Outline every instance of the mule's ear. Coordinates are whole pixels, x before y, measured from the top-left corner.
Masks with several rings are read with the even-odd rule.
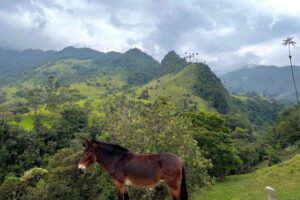
[[[90,146],[91,144],[91,143],[87,138],[83,138],[84,143],[85,141],[86,146]]]

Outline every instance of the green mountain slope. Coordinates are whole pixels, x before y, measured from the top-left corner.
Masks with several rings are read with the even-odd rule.
[[[151,82],[143,87],[143,89],[149,88],[149,95],[155,97],[164,96],[169,97],[176,102],[178,102],[184,107],[190,106],[197,107],[201,110],[214,111],[216,110],[222,113],[226,112],[228,110],[222,110],[222,107],[218,105],[218,101],[226,101],[229,97],[229,96],[217,77],[212,73],[207,65],[201,64],[189,64],[177,73],[174,72],[166,75],[156,80]],[[223,103],[228,106],[227,102]]]
[[[164,75],[170,73],[175,72],[175,73],[180,71],[188,64],[186,60],[182,58],[181,59],[179,55],[177,55],[175,51],[171,51],[167,53],[163,59],[162,58],[161,65],[159,75]]]
[[[190,64],[186,66],[180,71],[177,73],[173,72],[159,78],[147,84],[139,90],[139,95],[143,91],[147,90],[151,98],[156,98],[160,96],[170,97],[175,102],[185,110],[194,110],[196,109],[204,111],[214,111],[224,115],[225,119],[232,124],[249,129],[252,129],[251,124],[255,126],[265,127],[265,129],[276,122],[278,115],[283,106],[275,101],[256,95],[245,97],[236,96],[229,94],[222,84],[220,80],[210,69],[207,65],[200,63],[196,64]],[[234,130],[235,126],[230,127]]]
[[[285,67],[267,66],[257,66],[253,68],[245,68],[234,71],[221,76],[221,78],[226,88],[234,92],[238,93],[242,93],[250,91],[254,91],[270,96],[280,99],[281,98],[295,98],[294,89],[292,80],[291,71],[289,66]],[[296,66],[294,68],[296,83],[300,88],[300,67]]]
[[[267,99],[264,100],[259,97],[238,98],[228,93],[217,76],[212,72],[208,66],[202,63],[188,63],[177,55],[174,51],[169,52],[160,63],[148,55],[138,49],[132,49],[124,53],[111,52],[107,53],[98,52],[88,49],[77,49],[69,46],[60,52],[61,59],[44,64],[37,67],[31,68],[14,78],[19,77],[8,85],[0,87],[0,89],[5,96],[6,104],[14,105],[20,102],[26,103],[24,98],[31,88],[43,85],[51,75],[63,85],[70,85],[71,88],[78,89],[85,99],[78,103],[82,105],[92,99],[95,108],[100,105],[104,97],[110,95],[114,95],[121,91],[125,85],[135,91],[136,97],[147,91],[150,95],[150,100],[155,99],[160,96],[170,97],[181,109],[193,111],[199,110],[217,112],[221,114],[226,114],[225,118],[230,121],[236,121],[238,117],[249,125],[242,125],[237,123],[238,126],[251,129],[249,126],[250,122],[260,126],[274,123],[281,108]],[[78,57],[74,58],[62,59],[64,57]],[[273,106],[277,106],[276,110]]]
[[[140,85],[148,82],[154,79],[159,73],[160,63],[148,55],[138,49],[131,49],[124,53],[111,52],[107,53],[101,53],[87,48],[77,49],[72,47],[68,47],[55,54],[55,56],[50,59],[44,64],[40,66],[32,66],[25,69],[25,67],[21,73],[15,73],[8,75],[7,82],[14,85],[16,82],[21,85],[22,84],[29,81],[35,84],[39,84],[44,81],[46,81],[49,76],[53,76],[63,84],[71,84],[85,81],[91,78],[100,77],[107,75],[111,75],[122,74],[122,79],[129,85]]]
[[[117,55],[114,57],[108,60],[108,62],[100,63],[99,62],[100,66],[109,66],[114,68],[119,67],[119,70],[122,70],[122,73],[125,75],[126,81],[129,85],[139,85],[144,84],[148,82],[154,78],[158,73],[161,64],[152,57],[147,54],[136,48],[133,49],[131,49],[126,52],[122,54]]]
[[[210,189],[206,190],[202,190],[201,194],[195,199],[199,200],[204,200],[208,199],[215,200],[253,200],[264,199],[266,198],[265,187],[270,186],[276,190],[276,199],[285,200],[298,200],[300,197],[300,155],[297,155],[291,159],[280,164],[269,167],[263,168],[249,174],[229,176],[225,183],[218,183]]]
[[[0,49],[0,85],[6,85],[14,82],[21,78],[26,74],[30,74],[35,68],[41,65],[52,63],[62,59],[72,59],[70,58],[82,60],[87,59],[94,59],[104,54],[104,53],[100,52],[87,48],[81,48],[67,47],[60,51],[47,51],[28,49],[29,50],[20,51],[8,50]]]

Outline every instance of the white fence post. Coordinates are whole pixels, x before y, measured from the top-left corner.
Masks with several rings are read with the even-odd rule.
[[[268,186],[267,185],[266,190],[267,200],[276,200],[275,195],[275,189],[272,188]]]

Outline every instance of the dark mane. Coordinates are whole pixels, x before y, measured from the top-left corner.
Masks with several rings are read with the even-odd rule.
[[[96,140],[91,140],[92,142],[97,144],[103,148],[107,150],[114,151],[125,152],[129,152],[129,150],[121,146],[120,145],[107,143],[95,141]]]

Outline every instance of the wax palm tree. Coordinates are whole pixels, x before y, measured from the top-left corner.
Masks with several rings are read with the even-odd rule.
[[[287,39],[283,40],[283,44],[281,45],[288,46],[289,50],[289,56],[291,68],[292,75],[294,86],[297,99],[297,103],[298,105],[299,101],[297,89],[294,75],[293,67],[292,62],[292,58],[290,48],[291,45],[295,46],[296,42],[293,41],[293,37],[287,37]]]
[[[185,52],[185,57],[183,57],[187,60],[185,61],[188,61],[188,52]]]

